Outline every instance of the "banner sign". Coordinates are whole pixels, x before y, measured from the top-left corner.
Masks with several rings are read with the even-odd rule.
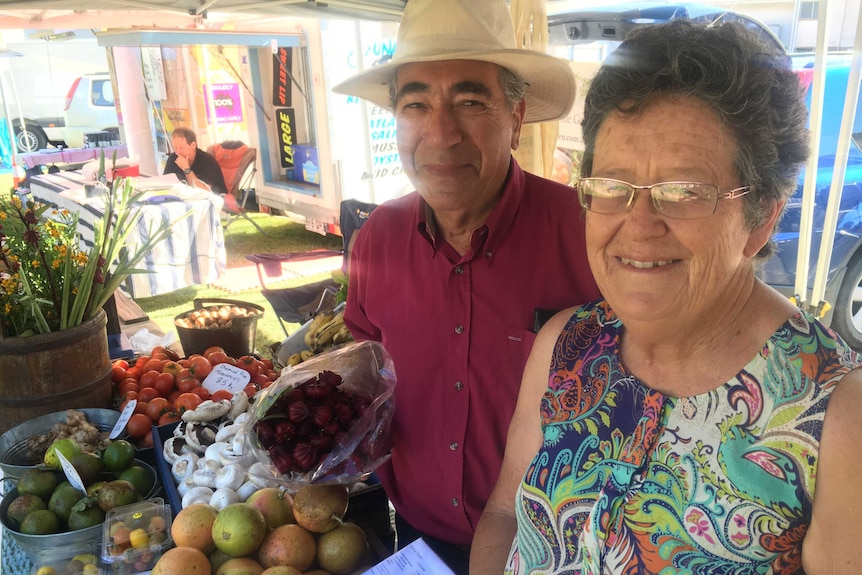
[[[291,85],[290,74],[292,74],[292,48],[286,47],[279,47],[273,55],[273,106],[289,107],[292,106],[291,95]]]
[[[278,128],[279,147],[280,151],[281,167],[286,168],[294,168],[294,159],[293,142],[294,136],[293,132],[295,125],[295,111],[291,108],[276,109],[276,120]]]

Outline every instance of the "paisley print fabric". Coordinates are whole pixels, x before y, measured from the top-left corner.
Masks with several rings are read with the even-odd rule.
[[[540,404],[544,444],[529,467],[519,489],[516,507],[518,532],[508,558],[506,574],[636,575],[671,574],[724,575],[801,574],[801,544],[810,520],[822,423],[831,391],[844,374],[860,363],[860,357],[827,328],[802,311],[782,325],[736,377],[710,392],[692,397],[670,398],[644,386],[622,366],[618,354],[621,324],[604,301],[577,309],[556,343],[547,390]]]

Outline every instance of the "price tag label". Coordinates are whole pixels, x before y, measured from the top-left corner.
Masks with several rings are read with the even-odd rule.
[[[236,393],[244,389],[250,381],[251,375],[246,371],[238,367],[226,363],[222,363],[215,366],[203,382],[202,385],[212,393],[224,389],[232,393]]]
[[[86,495],[86,489],[78,472],[71,463],[60,451],[56,451],[56,454],[61,465],[63,471],[67,479],[72,486],[82,492]]]
[[[125,429],[126,425],[133,414],[137,403],[136,398],[128,401],[119,418],[109,435],[109,439],[116,439]]]

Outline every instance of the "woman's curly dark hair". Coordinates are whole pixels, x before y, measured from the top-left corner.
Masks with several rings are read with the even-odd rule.
[[[799,172],[809,153],[806,106],[804,100],[804,90],[797,75],[791,70],[789,56],[762,42],[742,25],[732,22],[711,25],[695,24],[681,19],[664,24],[646,26],[634,31],[606,61],[592,81],[586,97],[582,126],[585,149],[581,170],[584,177],[591,175],[597,133],[604,120],[613,113],[636,115],[657,98],[668,95],[696,98],[716,111],[724,127],[732,134],[737,147],[735,166],[739,180],[744,185],[752,186],[753,192],[744,197],[746,222],[753,228],[763,223],[768,212],[768,200],[785,200],[795,192]],[[756,256],[764,259],[774,253],[774,243],[770,241]]]

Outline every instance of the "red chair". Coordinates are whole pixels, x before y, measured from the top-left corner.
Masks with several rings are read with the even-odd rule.
[[[225,217],[224,229],[227,230],[231,223],[241,217],[247,220],[262,233],[266,235],[265,231],[253,220],[246,214],[246,206],[250,193],[253,189],[256,170],[256,162],[257,150],[239,141],[227,141],[209,147],[206,151],[215,157],[221,168],[227,188],[227,193],[224,197],[224,204],[223,213]]]

